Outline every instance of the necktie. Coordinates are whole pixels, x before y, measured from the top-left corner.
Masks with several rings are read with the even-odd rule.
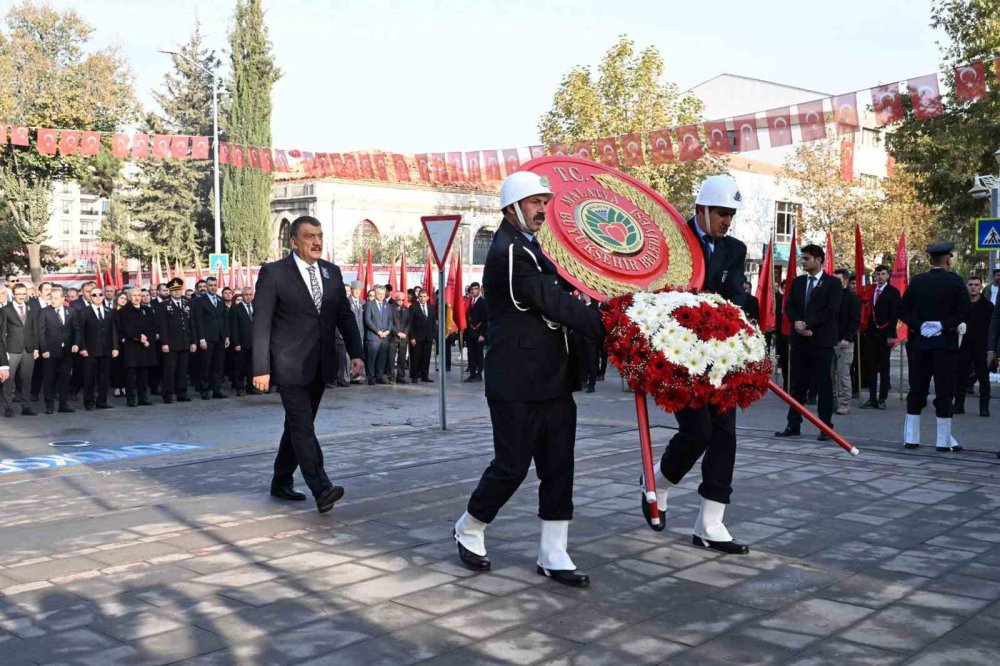
[[[26,317],[23,304],[22,306],[18,306],[18,311],[19,317],[22,323],[24,323],[26,318]]]
[[[706,235],[702,238],[705,249],[706,261],[710,261],[712,257],[714,249],[714,244],[710,238],[710,237]]]
[[[252,320],[253,316],[252,309],[250,305],[249,304],[245,304],[245,308],[247,312],[249,318]]]
[[[210,299],[212,303],[213,307],[217,307],[217,301],[215,296],[210,295]]]
[[[314,304],[318,312],[321,312],[322,295],[316,274],[316,270],[315,266],[308,266],[311,293]]]
[[[811,297],[811,293],[815,285],[816,276],[810,276],[808,279],[807,286],[805,294],[805,303],[807,306]]]
[[[873,306],[876,304],[880,296],[883,287],[879,287],[876,291],[873,300]]]
[[[180,308],[180,301],[178,300],[173,300],[175,307]]]
[[[64,309],[60,307],[58,310],[61,324],[64,326],[65,324],[65,314]]]
[[[428,315],[427,308],[425,304],[422,304],[422,312],[425,317],[429,316]]]
[[[103,308],[99,306],[96,309],[96,311],[99,321],[103,321],[104,317],[103,316]]]

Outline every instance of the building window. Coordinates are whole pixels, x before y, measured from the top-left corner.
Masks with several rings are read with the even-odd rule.
[[[63,235],[70,235],[72,232],[72,219],[63,219]]]
[[[792,202],[776,201],[775,216],[775,242],[778,244],[790,244],[792,233],[796,222],[798,206]]]
[[[94,220],[81,219],[81,235],[86,236],[95,236],[95,229],[96,225]]]
[[[881,133],[875,129],[863,128],[861,134],[861,141],[862,145],[873,147],[880,147],[882,143]]]
[[[288,219],[282,219],[279,225],[278,238],[278,244],[279,250],[284,250],[290,247],[290,223]]]
[[[379,234],[377,227],[369,220],[365,219],[356,225],[352,239],[354,249],[370,247],[373,242],[378,240]]]
[[[473,241],[473,264],[481,265],[485,263],[486,259],[494,234],[492,230],[486,228],[482,228],[477,231]]]
[[[72,200],[63,199],[62,202],[62,214],[67,215],[71,214]]]
[[[867,189],[877,189],[879,186],[879,179],[876,175],[862,173],[860,176],[860,180],[861,186]]]

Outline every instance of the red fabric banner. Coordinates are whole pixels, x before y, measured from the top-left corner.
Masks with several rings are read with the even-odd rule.
[[[986,75],[985,64],[980,62],[955,68],[953,73],[955,97],[959,102],[973,102],[981,100],[987,96]]]
[[[462,160],[462,152],[447,152],[447,163],[449,180],[454,183],[462,182],[466,181],[465,169]]]
[[[330,167],[334,176],[340,178],[345,178],[347,173],[346,167],[342,155],[338,153],[330,153]]]
[[[114,133],[111,144],[113,157],[121,159],[128,156],[130,140],[129,134],[121,133]]]
[[[895,172],[895,165],[896,163],[895,158],[888,154],[886,162],[886,173],[887,177],[893,177]]]
[[[209,159],[210,147],[210,142],[209,137],[200,136],[192,137],[191,156],[194,159],[204,160]]]
[[[641,134],[628,134],[621,136],[622,150],[622,164],[626,166],[637,167],[644,165],[644,158]]]
[[[320,166],[317,160],[317,156],[312,152],[307,151],[303,151],[302,156],[302,160],[304,171],[307,177],[315,178],[320,176],[321,172]],[[235,163],[235,151],[234,153],[234,165]],[[234,152],[236,148],[234,145]]]
[[[920,120],[925,120],[940,116],[944,113],[944,107],[940,94],[937,73],[920,77],[907,81],[907,88],[916,118]]]
[[[824,139],[826,135],[825,115],[822,100],[810,102],[797,104],[798,112],[798,118],[801,140],[804,142]]]
[[[707,146],[709,151],[714,154],[728,154],[733,152],[733,148],[730,142],[726,122],[725,120],[716,120],[704,123],[704,128]]]
[[[571,155],[583,159],[593,160],[591,142],[589,141],[578,141],[573,144]]]
[[[842,141],[840,145],[840,176],[841,180],[848,182],[852,181],[854,177],[854,146],[853,142],[847,141]]]
[[[620,166],[618,154],[617,140],[614,138],[603,138],[597,140],[597,155],[600,162],[616,169]]]
[[[245,159],[245,150],[244,146],[233,144],[231,144],[231,165],[237,168],[243,168],[246,166]]]
[[[452,314],[453,320],[458,330],[463,330],[467,328],[462,268],[461,252],[456,252],[454,256],[456,256],[452,305]]]
[[[745,152],[759,150],[759,145],[757,119],[755,113],[733,118],[733,123],[735,134],[735,147],[738,152]]]
[[[0,125],[0,144],[7,144],[8,142],[6,125]]]
[[[274,156],[274,170],[277,172],[288,172],[289,168],[287,152],[284,150],[276,150]]]
[[[356,271],[356,281],[360,282],[363,290],[366,280],[365,275],[364,258],[363,254],[359,253],[359,257],[358,264]],[[361,297],[362,303],[367,299],[366,293],[362,293]]]
[[[651,153],[652,159],[655,164],[662,164],[669,163],[674,161],[674,155],[671,137],[669,130],[658,130],[649,133],[648,139]]]
[[[249,159],[248,160],[250,168],[261,170],[260,148],[256,146],[249,146],[247,149]],[[330,172],[329,163],[324,154],[322,167],[324,176],[329,175]]]
[[[482,164],[485,165],[485,174],[488,181],[498,181],[502,180],[498,155],[496,150],[489,150],[487,151],[483,151],[483,157]]]
[[[366,153],[361,153],[359,158],[361,169],[361,174],[364,179],[374,180],[375,178],[373,166],[370,154]]]
[[[433,158],[432,163],[433,167],[432,174],[433,178],[436,183],[449,183],[447,170],[446,157],[445,153],[433,153],[432,158]]]
[[[430,182],[431,179],[430,174],[430,166],[427,154],[417,154],[416,158],[420,180],[426,182]]]
[[[480,165],[480,155],[479,151],[465,152],[465,162],[467,166],[467,174],[469,182],[482,182],[482,173]]]
[[[544,147],[540,145],[529,146],[529,154],[532,159],[536,159],[544,156]]]
[[[157,134],[153,136],[153,144],[152,153],[154,157],[163,158],[169,158],[171,153],[170,146],[171,137],[168,135]]]
[[[29,130],[28,126],[10,125],[10,143],[13,145],[25,147],[30,145],[29,134]]]
[[[397,182],[410,182],[410,172],[405,157],[401,154],[393,154],[392,157]]]
[[[871,292],[870,287],[863,284],[865,279],[865,265],[862,234],[860,225],[856,224],[854,232],[855,244],[854,270],[858,295],[862,302],[861,313],[861,330],[867,329],[870,312],[868,305],[870,301]]]
[[[150,139],[149,135],[144,133],[138,133],[133,136],[131,149],[133,158],[145,158],[149,156]]]
[[[227,142],[219,142],[219,164],[231,164],[231,145]]]
[[[68,130],[60,130],[59,153],[62,155],[76,155],[79,151],[81,135],[80,131]]]
[[[57,129],[38,128],[36,136],[37,151],[46,154],[55,154],[57,147]]]
[[[776,322],[773,259],[773,243],[768,243],[757,285],[756,296],[758,300],[760,316],[758,326],[762,332],[767,332],[775,328]]]
[[[683,162],[696,160],[704,157],[704,149],[699,134],[697,125],[687,125],[677,129],[677,140],[679,148],[679,160]]]
[[[263,148],[260,148],[260,169],[266,173],[270,173],[274,170],[272,152],[271,148],[267,147]]]
[[[838,132],[842,134],[852,133],[860,127],[859,116],[857,106],[857,96],[855,92],[845,94],[836,96],[832,98],[833,118],[837,125]]]
[[[503,157],[507,176],[508,175],[512,174],[520,168],[520,161],[517,148],[503,149]]]
[[[789,107],[784,107],[779,109],[774,109],[767,112],[767,121],[770,146],[773,148],[792,144],[790,109]]]
[[[80,155],[85,156],[95,156],[99,151],[101,144],[101,139],[100,132],[94,131],[84,131],[80,140]]]
[[[172,157],[178,159],[187,159],[188,156],[189,136],[176,135],[171,138],[170,147],[170,152]]]
[[[389,181],[386,155],[383,153],[378,153],[373,156],[373,161],[377,178],[382,181]]]
[[[797,258],[796,235],[797,230],[793,227],[789,251],[789,256],[786,274],[783,298],[782,303],[782,315],[781,330],[784,335],[789,335],[792,327],[787,314],[787,304],[791,289],[792,284],[797,274]]]
[[[392,286],[394,291],[398,287],[398,283],[396,275],[396,260],[395,256],[393,256],[389,266],[388,274],[387,279],[387,283]],[[393,295],[390,291],[390,297]]]
[[[360,173],[356,155],[353,153],[345,153],[340,156],[343,166],[345,177],[349,179],[357,179]]]
[[[548,148],[548,152],[550,156],[566,156],[570,154],[568,151],[566,144],[551,144]]]
[[[901,98],[898,87],[898,82],[886,85],[871,88],[872,105],[876,115],[877,125],[882,126],[903,120],[903,110]]]

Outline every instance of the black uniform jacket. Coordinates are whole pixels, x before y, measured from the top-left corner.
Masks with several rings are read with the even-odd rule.
[[[956,274],[943,268],[935,268],[913,277],[902,299],[900,317],[909,328],[909,335],[913,349],[934,350],[958,350],[958,325],[964,321],[971,308],[971,302],[964,281]],[[941,334],[933,337],[924,337],[920,331],[922,323],[940,321],[943,330]]]
[[[843,288],[839,277],[820,272],[816,276],[818,280],[813,288],[808,305],[804,304],[808,275],[804,274],[797,276],[793,281],[786,307],[786,315],[791,323],[790,343],[818,348],[833,347],[839,340],[839,319]],[[804,321],[812,336],[802,336],[794,329],[795,321]]]
[[[178,300],[180,305],[176,305],[173,299],[169,299],[160,305],[158,309],[157,324],[159,328],[159,346],[167,345],[170,352],[184,352],[190,350],[190,346],[198,342],[191,316],[191,308],[189,300],[183,297]]]
[[[547,401],[567,396],[579,388],[578,366],[575,359],[570,359],[568,338],[565,326],[595,340],[603,339],[604,331],[600,314],[572,296],[566,285],[559,277],[555,266],[527,237],[505,220],[494,235],[485,263],[483,281],[486,296],[489,300],[485,368],[485,392],[488,399],[504,401]]]
[[[747,248],[743,242],[730,236],[726,236],[720,239],[714,239],[714,247],[711,259],[707,262],[704,282],[700,290],[718,294],[738,307],[742,308],[745,301],[745,291],[743,285],[745,281],[745,265]],[[696,237],[700,239],[694,217],[687,222]],[[702,247],[702,257],[704,261],[704,243],[698,244]]]
[[[474,303],[470,303],[467,314],[467,325],[466,338],[473,335],[486,337],[486,326],[488,315],[488,305],[485,297],[481,294]]]

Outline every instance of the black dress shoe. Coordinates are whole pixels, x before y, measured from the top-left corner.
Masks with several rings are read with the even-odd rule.
[[[128,399],[126,405],[127,403],[127,407],[136,407],[137,405],[136,401],[133,399]]]
[[[873,400],[869,400],[864,402],[864,403],[860,405],[860,409],[878,409],[878,402]]]
[[[367,385],[370,386],[372,386],[376,384],[375,380],[371,379],[368,379],[367,381]]]
[[[882,410],[886,410],[887,409],[886,400],[882,399],[881,398],[878,402],[878,409]]]
[[[60,413],[75,413],[76,410],[72,408],[65,404],[63,404],[59,406],[58,411]]]
[[[176,399],[177,402],[190,402],[192,399],[186,395],[178,395]]]
[[[218,392],[214,392],[211,396],[215,399],[225,399],[229,397],[228,395],[223,393],[220,391]]]
[[[307,498],[305,494],[294,490],[292,486],[288,486],[272,485],[270,491],[271,496],[281,499],[295,501],[303,501]]]
[[[140,399],[138,403],[139,406],[152,406],[153,403],[150,400],[146,399]]]
[[[45,414],[48,415],[54,414],[54,407],[48,405],[45,409]]]
[[[342,380],[339,380],[336,382],[336,386],[341,388],[350,386],[350,383]]]
[[[467,549],[462,543],[457,540],[457,535],[453,530],[453,538],[455,538],[461,563],[468,569],[479,572],[491,571],[491,562],[487,556],[481,556],[474,553]]]
[[[114,409],[113,405],[108,404],[104,404],[102,405],[98,405],[97,404],[96,409],[101,410],[107,410]]]
[[[585,393],[595,393],[595,387],[593,386],[589,386],[585,389]]]
[[[825,433],[821,432],[817,437],[817,441],[829,441],[831,440],[830,436]]]
[[[317,507],[320,514],[324,514],[330,511],[333,507],[336,501],[342,498],[344,494],[344,489],[339,486],[332,486],[316,498]]]
[[[86,404],[85,402],[84,407],[85,411],[93,411],[95,408],[93,404]]]
[[[202,391],[200,395],[202,400],[209,400],[211,396],[209,392],[207,391]]]
[[[9,418],[13,418],[15,415],[13,408],[8,407],[4,409],[4,417]]]
[[[387,379],[378,379],[376,383],[381,385],[385,385],[389,383]]]
[[[727,554],[747,554],[750,550],[748,545],[734,541],[728,541],[722,542],[705,539],[693,534],[692,541],[693,545],[704,548],[718,551]]]
[[[421,379],[422,382],[427,383],[432,383],[435,381],[427,377],[425,377]]]
[[[775,432],[775,437],[797,437],[801,435],[800,429],[796,428],[787,427],[781,431]]]
[[[246,393],[244,389],[241,388],[236,390],[236,395],[239,397],[245,396],[245,392]]]
[[[655,531],[663,531],[665,528],[665,517],[662,513],[659,515],[660,525],[654,525],[652,521],[651,506],[646,500],[645,491],[643,484],[643,478],[641,475],[639,480],[640,490],[640,500],[642,513],[649,527]]]
[[[919,444],[913,443],[904,443],[904,445],[903,445],[905,449],[917,449],[919,446]]]
[[[954,445],[956,446],[942,447],[935,447],[935,451],[941,453],[960,452],[965,449],[960,445]]]
[[[964,405],[955,405],[953,408],[953,415],[962,415],[966,413],[965,410]]]
[[[164,404],[170,404],[174,403],[174,399],[173,398],[168,396],[164,396],[162,399]]]
[[[990,417],[990,412],[988,408],[981,408],[978,414],[982,417]]]
[[[27,416],[32,416],[37,415],[37,412],[29,406],[23,406],[21,412],[22,415]]]
[[[557,582],[572,587],[588,587],[590,582],[589,576],[576,570],[555,570],[547,569],[537,564],[536,569],[537,574],[551,578]]]

